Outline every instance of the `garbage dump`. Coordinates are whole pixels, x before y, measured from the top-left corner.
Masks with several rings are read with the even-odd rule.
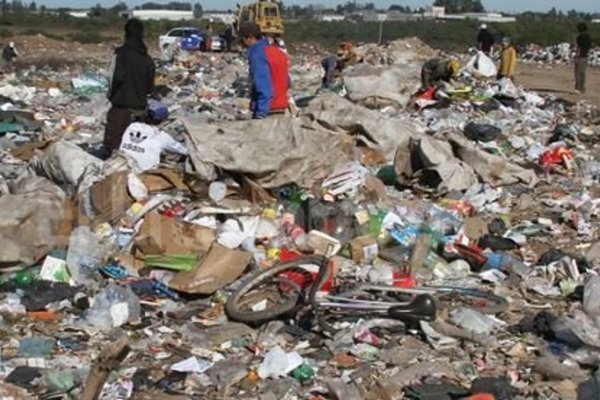
[[[593,104],[568,102],[553,94],[530,92],[512,83],[481,76],[472,65],[422,101],[412,102],[420,81],[419,65],[438,53],[414,38],[381,46],[369,44],[356,48],[364,63],[348,68],[337,83],[342,90],[320,90],[320,52],[304,46],[291,56],[292,93],[297,113],[263,120],[250,120],[246,63],[241,55],[178,52],[157,65],[156,92],[172,114],[160,129],[186,148],[189,155],[165,154],[158,165],[142,172],[128,155],[117,151],[108,160],[98,154],[108,102],[105,63],[92,63],[21,70],[1,77],[0,245],[0,399],[207,399],[235,397],[241,399],[600,399],[600,290],[599,193],[600,117]]]
[[[573,62],[576,55],[576,48],[568,42],[546,47],[533,44],[522,47],[519,56],[523,61],[540,64],[569,64]],[[600,48],[594,48],[590,50],[588,57],[589,66],[600,66]]]

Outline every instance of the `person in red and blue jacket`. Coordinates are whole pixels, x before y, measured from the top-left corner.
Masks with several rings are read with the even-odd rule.
[[[239,37],[247,51],[249,64],[250,78],[252,82],[251,107],[254,119],[263,119],[270,115],[285,113],[288,106],[288,93],[290,82],[288,67],[289,63],[287,55],[276,46],[269,44],[268,40],[262,38],[259,26],[254,23],[248,22],[241,25],[239,31]]]

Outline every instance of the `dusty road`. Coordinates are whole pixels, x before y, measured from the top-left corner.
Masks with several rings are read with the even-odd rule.
[[[542,92],[554,92],[559,96],[574,101],[584,99],[600,107],[600,68],[596,67],[592,67],[588,68],[587,79],[587,89],[586,94],[576,94],[574,91],[574,74],[572,66],[563,65],[543,66],[531,64],[520,64],[518,67],[516,82],[526,88]]]

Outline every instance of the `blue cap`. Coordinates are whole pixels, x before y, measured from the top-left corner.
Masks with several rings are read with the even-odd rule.
[[[165,120],[169,117],[169,111],[167,107],[162,102],[154,100],[150,100],[148,106],[148,112],[151,118],[154,123],[159,123]]]

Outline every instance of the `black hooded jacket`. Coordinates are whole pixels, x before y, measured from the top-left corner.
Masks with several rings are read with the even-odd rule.
[[[123,46],[116,49],[111,66],[112,70],[108,97],[112,105],[116,107],[127,108],[135,110],[144,110],[147,106],[147,98],[154,90],[155,68],[152,58],[149,56],[147,48],[141,39],[128,38]]]

